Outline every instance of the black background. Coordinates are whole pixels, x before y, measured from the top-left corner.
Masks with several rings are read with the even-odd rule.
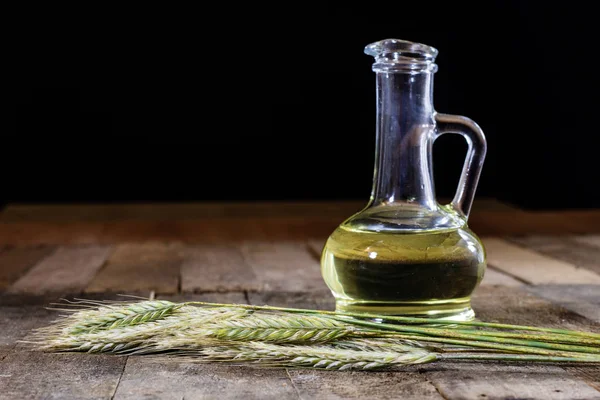
[[[365,45],[384,38],[396,38],[425,43],[439,49],[434,90],[436,111],[469,116],[482,127],[488,140],[488,154],[476,196],[494,197],[530,209],[600,207],[599,171],[596,152],[598,75],[593,60],[596,52],[597,24],[592,6],[570,1],[557,7],[528,2],[500,1],[473,3],[423,3],[410,6],[401,2],[365,2],[355,5],[288,3],[284,6],[243,6],[223,2],[221,9],[200,5],[170,9],[146,4],[133,10],[106,7],[88,10],[67,8],[29,8],[14,14],[11,42],[16,50],[4,59],[15,70],[5,77],[15,90],[9,100],[10,114],[3,138],[1,202],[103,202],[369,199],[373,169],[375,130],[375,83],[371,57],[362,53]],[[437,141],[433,154],[437,196],[452,197],[467,147],[459,136],[449,135]]]

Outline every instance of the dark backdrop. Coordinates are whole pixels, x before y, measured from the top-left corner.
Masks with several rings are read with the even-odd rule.
[[[543,3],[498,1],[467,4],[425,3],[409,6],[403,3],[364,2],[354,7],[325,4],[288,3],[284,6],[241,6],[223,3],[223,9],[165,9],[146,5],[134,10],[111,8],[81,10],[49,8],[24,10],[14,15],[11,37],[16,51],[4,60],[16,69],[7,78],[14,86],[8,127],[3,136],[1,202],[195,201],[369,199],[373,169],[375,122],[375,84],[371,57],[362,53],[365,45],[384,38],[397,38],[426,43],[440,49],[434,92],[437,111],[465,115],[479,123],[488,138],[488,154],[477,195],[493,197],[530,209],[600,207],[599,171],[595,145],[598,78],[593,61],[597,40],[595,13],[586,3],[568,2],[554,8]],[[437,196],[453,196],[466,147],[461,138],[449,135],[438,140],[433,153]]]

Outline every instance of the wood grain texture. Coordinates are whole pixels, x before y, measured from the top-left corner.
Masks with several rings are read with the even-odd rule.
[[[294,202],[198,202],[137,204],[133,203],[107,204],[9,204],[0,214],[0,222],[51,221],[63,222],[74,221],[150,220],[184,220],[204,218],[225,218],[311,216],[332,216],[343,219],[357,212],[365,206],[366,201],[316,201]],[[510,211],[518,209],[510,205],[491,198],[478,198],[474,203],[472,211],[476,213],[483,210],[490,211]],[[448,203],[451,199],[439,199],[443,204]]]
[[[244,258],[254,271],[261,285],[261,290],[268,291],[298,292],[317,291],[327,289],[322,277],[319,262],[311,255],[305,242],[281,241],[249,241],[242,244],[241,249]]]
[[[157,357],[153,363],[150,358],[129,357],[124,372],[114,396],[115,400],[150,398],[170,400],[193,399],[292,399],[299,398],[285,370],[281,369],[271,370],[262,370],[243,367],[209,364],[202,365],[178,362],[165,362]]]
[[[251,217],[239,219],[233,218],[210,218],[194,220],[148,220],[134,221],[120,220],[104,222],[100,221],[48,222],[18,222],[0,223],[0,242],[9,245],[26,245],[49,244],[61,245],[94,244],[102,245],[126,243],[141,243],[155,241],[169,242],[176,241],[201,244],[232,243],[247,240],[302,240],[308,237],[321,237],[330,233],[340,222],[338,218],[324,216],[322,217]]]
[[[488,322],[496,322],[553,327],[561,327],[566,329],[585,330],[600,332],[600,325],[578,314],[527,291],[528,287],[517,288],[511,287],[490,287],[476,291],[473,296],[472,305],[478,319]]]
[[[486,269],[485,274],[480,286],[509,286],[516,287],[524,285],[524,283],[507,274],[488,265]]]
[[[525,288],[527,291],[572,311],[600,324],[600,285],[537,285]]]
[[[127,242],[166,241],[184,241],[192,243],[223,243],[235,241],[280,239],[285,240],[325,239],[350,214],[352,206],[342,212],[325,212],[321,210],[335,210],[339,204],[332,202],[322,208],[320,204],[311,211],[309,207],[304,210],[285,210],[269,213],[269,206],[263,207],[261,212],[245,211],[243,205],[236,211],[211,212],[199,211],[196,217],[186,217],[186,212],[173,209],[171,217],[162,215],[157,210],[153,216],[128,218],[134,211],[119,211],[111,217],[112,211],[107,211],[109,217],[86,217],[86,211],[78,218],[56,218],[50,215],[33,217],[9,215],[0,225],[0,243],[7,245],[53,244],[57,245],[76,244],[111,244]],[[471,213],[469,226],[480,236],[497,236],[535,234],[600,234],[600,210],[582,211],[541,212],[532,213],[519,210],[483,209]],[[148,207],[144,212],[152,213]],[[67,215],[67,210],[60,213]]]
[[[320,290],[309,292],[270,292],[248,293],[250,304],[257,305],[264,305],[293,308],[314,309],[335,311],[335,300],[329,290]]]
[[[308,202],[222,202],[214,203],[208,202],[136,204],[129,203],[113,204],[35,204],[11,204],[0,215],[0,222],[39,222],[44,221],[65,222],[133,220],[137,221],[150,220],[184,220],[210,218],[224,218],[312,216],[326,216],[331,215],[341,218],[354,213],[363,207],[363,202],[351,201],[330,202],[326,201]],[[509,207],[491,199],[482,199],[479,208],[485,208],[504,209]]]
[[[600,275],[588,270],[578,268],[572,264],[546,256],[536,252],[498,238],[484,238],[484,243],[487,253],[488,263],[498,269],[529,283],[536,284],[552,284],[556,283],[573,284],[600,284]]]
[[[115,390],[125,362],[123,358],[103,356],[91,356],[84,354],[60,355],[35,352],[17,341],[24,338],[33,329],[45,326],[57,317],[58,313],[44,308],[48,301],[57,301],[50,297],[33,297],[12,295],[1,304],[13,304],[0,306],[0,325],[2,329],[0,340],[0,399],[27,399],[31,398],[56,399],[110,399]]]
[[[5,248],[0,254],[0,290],[5,289],[11,285],[37,263],[45,257],[52,253],[55,249],[54,247],[41,245],[42,246],[9,247]]]
[[[600,393],[585,382],[565,373],[561,368],[552,366],[512,365],[501,365],[489,363],[471,363],[467,364],[457,363],[450,364],[441,363],[436,365],[426,365],[421,370],[436,387],[443,397],[447,399],[484,399],[489,400],[520,399],[543,400],[600,399]]]
[[[597,247],[589,243],[578,241],[576,236],[560,236],[537,235],[531,236],[508,237],[510,241],[516,243],[540,253],[559,260],[565,261],[574,265],[594,272],[600,275],[600,246]]]
[[[301,399],[440,399],[444,399],[430,382],[422,375],[411,367],[412,371],[376,372],[347,372],[325,371],[289,370],[289,374],[299,394]]]
[[[41,306],[10,306],[0,305],[0,326],[2,330],[0,337],[0,360],[4,359],[9,352],[14,348],[18,341],[27,335],[31,330],[42,326],[48,323],[56,317],[56,313],[50,311]]]
[[[7,355],[0,365],[0,399],[111,399],[114,393],[125,364],[125,358],[105,355],[73,354],[50,354],[26,351],[14,351]]]
[[[78,246],[76,247],[62,247],[39,262],[9,288],[9,292],[37,294],[50,293],[76,293],[82,291],[91,281],[109,256],[111,248],[106,246]]]
[[[243,292],[229,292],[225,293],[217,292],[213,292],[209,293],[204,293],[200,294],[190,293],[168,294],[160,295],[160,294],[156,296],[157,299],[173,301],[174,302],[199,301],[216,303],[237,304],[248,304],[245,293]]]
[[[590,245],[595,247],[600,248],[600,235],[586,235],[582,236],[575,236],[573,239],[582,243]]]
[[[530,212],[521,210],[500,211],[494,210],[483,210],[472,213],[469,218],[469,227],[480,236],[485,235],[491,236],[532,235],[546,234],[555,235],[580,234],[600,234],[600,210],[583,210],[537,211]]]
[[[140,244],[126,244],[118,245],[107,261],[105,266],[94,278],[85,290],[89,293],[110,292],[139,292],[174,293],[178,292],[180,268],[182,262],[181,251],[182,246],[177,243],[160,243],[155,242]]]
[[[189,246],[182,252],[183,260],[181,268],[181,288],[183,292],[199,292],[253,291],[260,289],[260,283],[251,266],[245,260],[239,248],[234,245],[217,244],[213,245],[203,245]]]

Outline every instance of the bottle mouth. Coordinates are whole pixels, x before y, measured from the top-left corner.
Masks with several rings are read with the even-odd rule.
[[[372,43],[366,46],[364,50],[366,54],[375,57],[375,62],[372,69],[377,72],[400,72],[413,73],[436,72],[437,66],[434,61],[439,52],[436,48],[423,44],[397,39],[387,39]]]

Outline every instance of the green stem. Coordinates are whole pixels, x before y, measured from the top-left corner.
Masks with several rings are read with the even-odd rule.
[[[219,307],[225,306],[229,307],[233,306],[238,307],[255,310],[282,311],[286,312],[310,314],[316,314],[353,317],[386,320],[400,322],[407,324],[432,324],[455,325],[474,326],[501,329],[506,329],[532,331],[545,332],[564,335],[570,335],[600,339],[600,334],[595,333],[551,328],[544,328],[528,326],[483,322],[477,321],[453,321],[441,319],[392,316],[363,313],[340,312],[336,311],[302,309],[267,306],[261,306],[242,304],[230,304],[203,302],[186,302],[185,305],[195,305]]]
[[[355,320],[354,324],[367,327],[406,333],[413,333],[419,335],[427,335],[426,338],[435,337],[450,338],[480,342],[491,342],[497,345],[506,345],[509,351],[514,344],[522,349],[539,348],[560,351],[600,354],[600,349],[583,346],[577,346],[512,339],[503,338],[485,337],[479,336],[475,334],[469,334],[457,333],[450,330],[417,327],[378,323]],[[420,341],[426,339],[422,336],[418,336]],[[346,320],[343,318],[333,317],[337,320]],[[534,352],[532,351],[521,351],[519,352]],[[459,345],[464,343],[455,343]]]
[[[600,363],[600,359],[585,359],[574,357],[560,357],[550,356],[528,355],[498,354],[471,354],[449,353],[442,354],[437,354],[437,360],[481,360],[510,361],[523,361],[546,362],[564,362],[587,363]]]
[[[600,362],[600,357],[594,354],[590,354],[552,351],[533,347],[509,345],[487,342],[483,342],[466,340],[452,339],[440,337],[433,337],[414,335],[399,333],[394,333],[387,337],[414,340],[422,342],[427,342],[451,344],[462,346],[476,347],[477,348],[498,350],[504,352],[521,353],[548,356],[573,358],[589,360],[595,360],[595,362]]]
[[[572,343],[580,345],[589,345],[593,347],[600,347],[600,340],[590,339],[592,338],[574,337],[567,335],[537,334],[539,335],[531,334],[517,333],[509,332],[473,330],[465,330],[455,329],[454,332],[469,334],[476,333],[477,335],[495,337],[510,338],[530,340],[542,340],[546,342],[565,343]]]

